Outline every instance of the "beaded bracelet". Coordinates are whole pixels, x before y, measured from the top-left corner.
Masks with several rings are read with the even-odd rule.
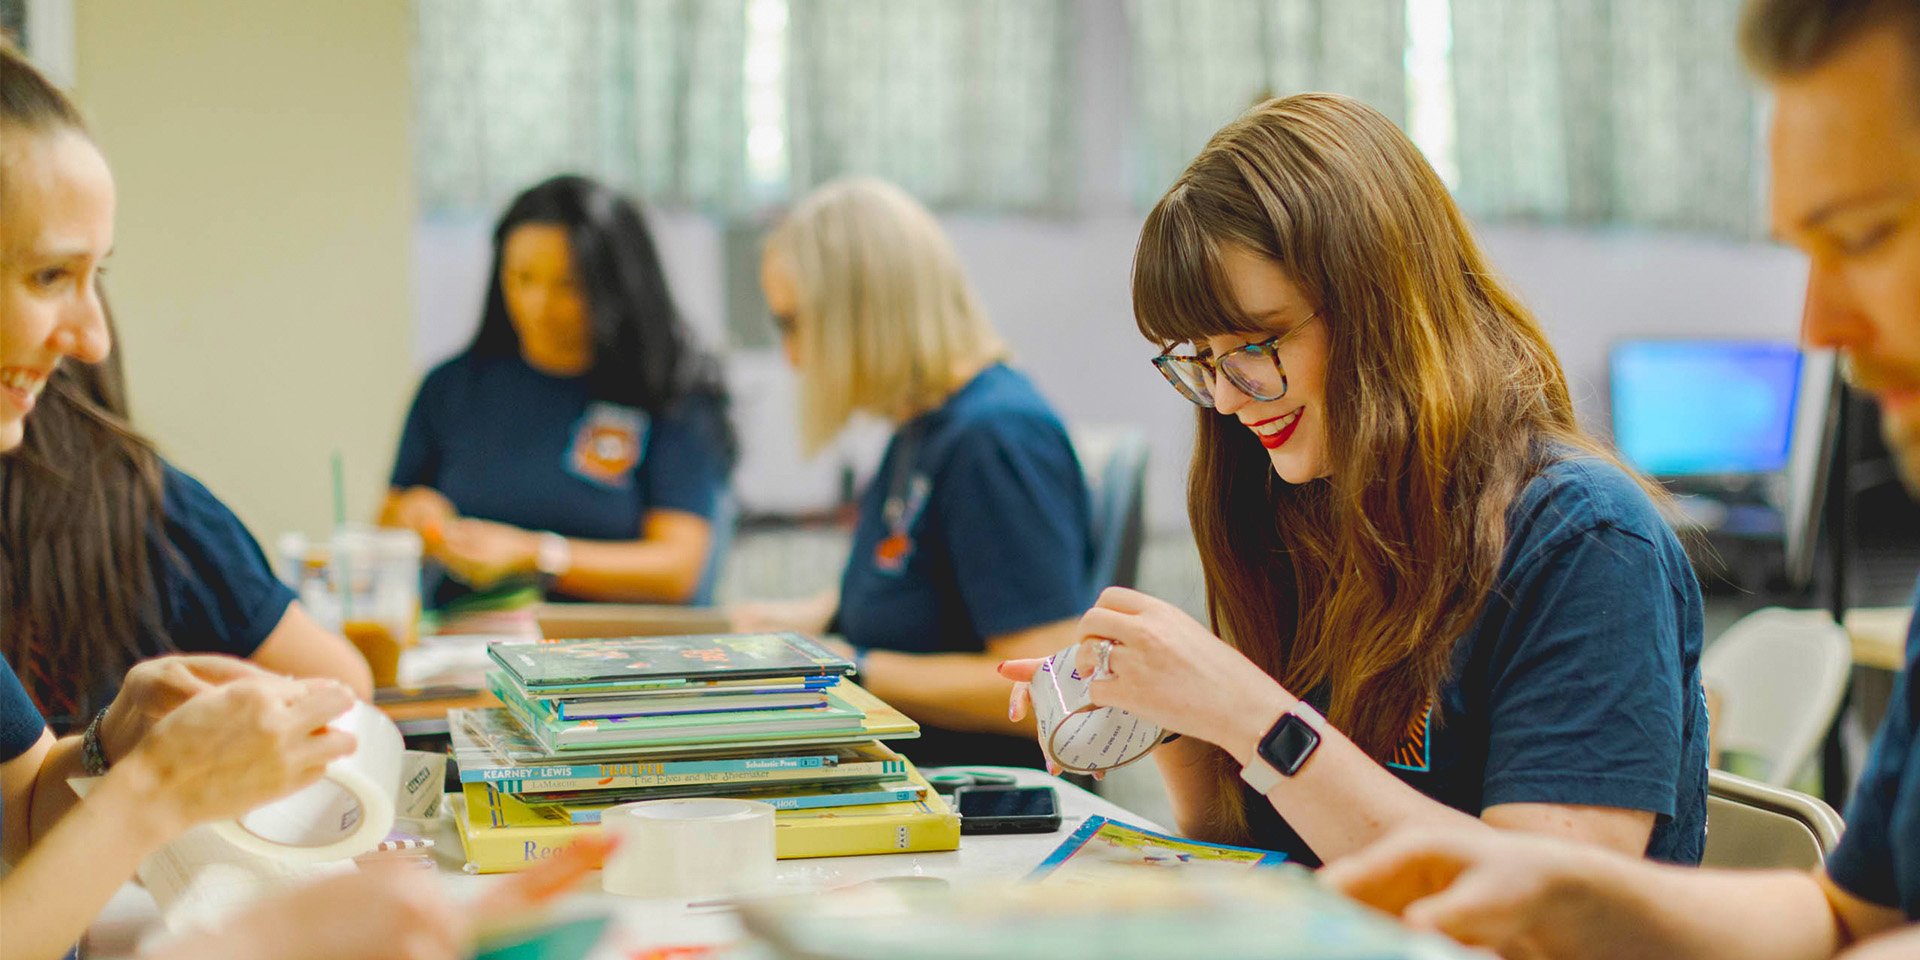
[[[100,776],[106,773],[110,765],[100,739],[100,729],[109,709],[103,708],[94,717],[86,728],[82,738],[82,763],[84,771],[91,776]]]

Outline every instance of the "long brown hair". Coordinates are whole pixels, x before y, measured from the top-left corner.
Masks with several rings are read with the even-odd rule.
[[[0,653],[16,668],[26,689],[56,729],[80,724],[106,704],[94,701],[143,656],[141,637],[164,648],[170,644],[155,588],[154,565],[169,562],[169,555],[153,548],[164,521],[161,458],[131,425],[118,351],[102,364],[63,363],[50,378],[27,428],[20,448],[0,458]]]
[[[132,429],[117,351],[103,364],[62,363],[53,373],[27,425],[21,447],[0,457],[0,651],[57,729],[81,723],[98,707],[95,695],[115,683],[140,655],[139,638],[167,642],[151,568],[169,557],[152,552],[149,537],[163,523],[162,468],[153,448]],[[19,54],[0,41],[0,137],[87,133],[73,103]],[[13,185],[0,178],[0,206]]]
[[[1162,346],[1260,328],[1238,310],[1221,267],[1222,248],[1236,244],[1281,266],[1325,319],[1330,341],[1324,412],[1331,477],[1297,486],[1276,480],[1266,454],[1248,431],[1209,410],[1200,410],[1189,485],[1189,512],[1203,562],[1212,628],[1298,695],[1327,690],[1330,720],[1377,760],[1388,757],[1449,675],[1455,641],[1472,625],[1494,584],[1506,543],[1506,512],[1521,489],[1554,455],[1555,443],[1600,452],[1578,429],[1563,370],[1534,318],[1495,279],[1464,218],[1417,148],[1385,116],[1357,101],[1336,95],[1309,94],[1263,102],[1218,132],[1149,214],[1134,261],[1133,294],[1139,330]],[[1223,804],[1213,818],[1225,835],[1246,835],[1236,764],[1221,751],[1216,764]]]

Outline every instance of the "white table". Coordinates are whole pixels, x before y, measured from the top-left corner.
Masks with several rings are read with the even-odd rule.
[[[958,883],[999,879],[1013,882],[1028,873],[1087,818],[1096,814],[1156,830],[1164,829],[1076,786],[1036,770],[993,767],[951,768],[1011,774],[1022,785],[1054,786],[1061,800],[1062,825],[1052,834],[963,836],[958,851],[778,861],[774,892],[816,891],[893,877],[935,877]],[[624,960],[639,949],[675,945],[727,943],[742,936],[736,912],[725,903],[631,899],[605,894],[593,878],[561,908],[563,912],[605,912],[615,918],[594,960]],[[92,957],[129,956],[139,939],[158,923],[158,910],[143,888],[129,883],[114,899],[88,933]],[[443,822],[436,849],[441,867],[440,879],[450,897],[464,902],[505,878],[460,873],[460,845],[450,822]]]

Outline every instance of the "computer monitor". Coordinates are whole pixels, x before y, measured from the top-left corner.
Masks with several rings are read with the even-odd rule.
[[[1624,457],[1641,472],[1665,479],[1770,475],[1787,468],[1798,406],[1802,357],[1792,343],[1747,341],[1638,340],[1622,342],[1613,347],[1610,365],[1610,389],[1614,440]]]

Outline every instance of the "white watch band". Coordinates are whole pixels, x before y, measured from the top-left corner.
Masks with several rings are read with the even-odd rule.
[[[1256,752],[1251,760],[1240,769],[1240,777],[1258,793],[1264,796],[1280,785],[1285,779],[1281,773]]]
[[[1280,785],[1287,777],[1264,758],[1256,745],[1256,749],[1250,761],[1241,768],[1240,775],[1243,781],[1264,796]],[[1276,720],[1276,724],[1287,715],[1297,716],[1318,734],[1325,723],[1324,718],[1309,704],[1301,700]]]
[[[565,574],[571,566],[571,547],[567,539],[557,533],[547,532],[539,536],[536,553],[536,568],[540,573],[550,576],[559,576]]]

